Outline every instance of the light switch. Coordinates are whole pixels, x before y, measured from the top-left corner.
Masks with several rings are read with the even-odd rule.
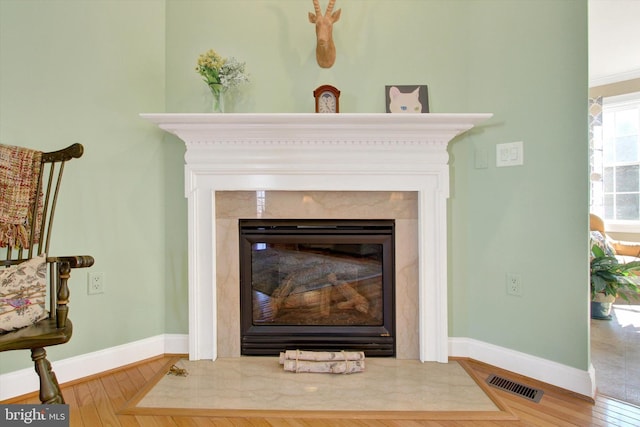
[[[484,169],[488,168],[488,157],[487,150],[483,148],[476,148],[475,153],[475,168],[478,169]]]
[[[518,142],[504,143],[496,145],[496,167],[503,167],[512,166],[523,165],[524,161],[523,142],[519,140]]]

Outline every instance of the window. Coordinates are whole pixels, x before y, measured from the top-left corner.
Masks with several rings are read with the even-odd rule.
[[[592,212],[600,215],[609,223],[625,224],[640,227],[640,92],[621,96],[607,98],[603,100],[601,123],[594,123],[592,146]]]

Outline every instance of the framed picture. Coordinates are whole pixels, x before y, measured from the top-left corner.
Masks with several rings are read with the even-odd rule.
[[[428,90],[427,85],[389,85],[385,87],[386,113],[429,113],[428,96]]]

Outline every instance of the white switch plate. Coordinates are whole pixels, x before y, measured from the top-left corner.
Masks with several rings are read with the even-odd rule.
[[[476,148],[475,153],[475,168],[478,169],[484,169],[488,168],[488,157],[487,150],[483,148]]]
[[[524,161],[523,142],[519,140],[518,142],[504,143],[496,145],[496,167],[503,167],[512,166],[523,165]]]

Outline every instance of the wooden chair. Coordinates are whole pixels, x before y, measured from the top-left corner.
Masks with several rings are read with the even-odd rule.
[[[8,244],[6,236],[0,236],[3,255],[0,265],[10,270],[29,260],[33,260],[41,254],[46,254],[48,274],[40,261],[41,281],[45,278],[48,283],[46,294],[46,317],[34,323],[16,330],[0,334],[0,351],[21,350],[29,349],[40,381],[39,398],[43,404],[65,403],[54,372],[46,356],[46,347],[62,344],[70,340],[72,333],[72,324],[68,317],[69,288],[68,283],[71,269],[93,266],[94,260],[91,256],[50,256],[49,251],[53,220],[64,167],[67,161],[82,157],[83,147],[79,144],[74,144],[62,150],[41,154],[39,172],[37,156],[34,161],[34,186],[37,175],[37,187],[40,197],[34,191],[34,200],[29,202],[29,218],[37,218],[23,228],[27,235],[22,235],[22,243],[19,236]],[[0,158],[3,168],[7,167],[6,158]]]

